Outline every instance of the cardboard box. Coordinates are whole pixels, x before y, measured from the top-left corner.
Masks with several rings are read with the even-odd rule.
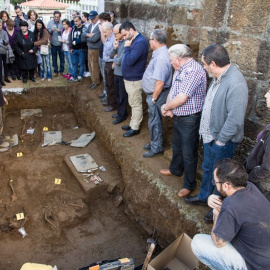
[[[178,237],[175,241],[148,264],[147,270],[161,270],[167,267],[171,270],[193,270],[198,267],[199,261],[193,253],[191,247],[191,238],[185,233]]]

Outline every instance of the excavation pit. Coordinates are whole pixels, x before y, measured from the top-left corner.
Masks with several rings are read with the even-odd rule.
[[[203,223],[203,217],[209,210],[205,207],[195,207],[187,205],[176,195],[183,185],[183,179],[175,176],[168,177],[160,175],[159,169],[168,168],[172,152],[170,147],[172,130],[172,122],[165,120],[163,129],[165,154],[152,159],[142,158],[143,151],[142,147],[149,142],[149,132],[147,126],[148,113],[146,104],[144,104],[144,118],[141,128],[141,133],[131,138],[124,138],[121,125],[113,125],[111,114],[105,111],[98,97],[102,90],[102,85],[94,91],[90,91],[86,81],[79,84],[36,87],[32,85],[27,89],[9,89],[4,92],[9,101],[6,112],[5,135],[22,134],[23,123],[19,116],[22,109],[42,109],[43,117],[36,122],[36,130],[32,138],[28,134],[18,146],[5,153],[0,153],[1,167],[3,174],[1,196],[4,203],[0,209],[5,209],[5,203],[11,204],[11,189],[8,181],[13,177],[17,181],[13,186],[22,185],[23,193],[19,199],[33,197],[24,209],[19,205],[9,214],[24,210],[29,219],[25,225],[28,235],[24,238],[15,230],[0,233],[3,240],[0,245],[4,258],[4,268],[14,264],[18,270],[23,262],[29,261],[39,263],[56,264],[61,269],[75,269],[95,261],[120,257],[133,257],[137,265],[142,263],[146,255],[146,240],[156,231],[155,237],[160,247],[165,248],[184,232],[192,238],[197,232],[210,233],[211,225]],[[106,167],[106,172],[98,171],[104,182],[87,189],[80,185],[76,176],[66,162],[73,155],[88,153],[94,158],[98,165]],[[63,142],[68,142],[85,133],[96,132],[96,138],[84,149],[73,148],[68,145],[58,145],[42,147],[44,126],[51,130],[62,131]],[[61,185],[55,184],[55,178],[61,179]],[[128,126],[130,117],[122,123]],[[17,157],[17,152],[23,153],[23,157]],[[11,261],[10,253],[15,257]],[[6,244],[9,249],[3,249]],[[45,167],[44,159],[48,162]],[[65,196],[64,191],[70,194]],[[13,168],[15,175],[11,174]],[[29,209],[28,204],[33,206]],[[32,215],[34,209],[36,214]]]
[[[20,269],[23,264],[29,262],[53,265],[57,265],[58,269],[77,269],[99,260],[127,257],[134,258],[136,264],[141,264],[146,256],[147,235],[142,233],[138,225],[133,222],[125,213],[125,207],[123,203],[120,207],[118,202],[124,188],[124,184],[120,168],[113,156],[102,144],[97,136],[84,148],[76,148],[69,145],[59,144],[42,147],[44,134],[47,127],[49,131],[61,131],[63,142],[69,142],[77,138],[82,134],[89,133],[93,131],[76,118],[68,99],[63,98],[66,89],[61,89],[44,91],[39,89],[18,94],[7,93],[10,103],[6,111],[4,134],[10,136],[18,133],[19,144],[6,152],[0,153],[1,175],[0,231],[1,239],[0,244],[1,256],[0,269]],[[81,155],[89,152],[99,166],[104,166],[106,171],[98,170],[98,174],[102,178],[103,182],[95,184],[85,177],[85,189],[74,175],[71,167],[67,166],[65,159],[71,155]],[[42,109],[42,116],[31,116],[21,119],[21,109],[29,109],[38,108]],[[56,98],[57,94],[60,101],[57,105],[51,100],[50,91]],[[28,235],[24,238],[17,230],[23,226]],[[28,127],[35,127],[34,134],[27,134]],[[24,213],[24,219],[16,220],[16,214]]]

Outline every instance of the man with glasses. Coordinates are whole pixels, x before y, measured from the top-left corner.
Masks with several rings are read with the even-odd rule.
[[[142,98],[142,84],[141,86],[142,79],[146,66],[147,57],[148,53],[148,44],[145,38],[138,32],[133,24],[128,21],[124,21],[120,27],[120,31],[122,35],[125,40],[125,45],[124,54],[122,60],[121,68],[124,79],[125,87],[128,94],[128,100],[131,107],[131,120],[129,126],[122,126],[123,130],[128,131],[122,135],[125,137],[130,137],[136,135],[140,133],[140,125],[142,121],[143,117]]]
[[[212,182],[215,163],[222,158],[232,158],[238,144],[242,141],[244,133],[244,122],[248,99],[248,90],[245,78],[242,74],[230,61],[227,50],[221,45],[214,44],[203,50],[201,59],[205,69],[213,79],[209,87],[202,113],[200,128],[200,135],[202,136],[204,149],[204,160],[202,166],[204,172],[199,194],[195,196],[191,196],[184,198],[187,204],[207,206],[207,199],[212,193],[214,189]],[[212,210],[203,218],[207,222],[212,222]]]
[[[62,30],[63,28],[61,18],[61,12],[59,11],[54,11],[54,18],[50,21],[48,23],[47,28],[51,36],[51,45],[52,63],[54,70],[54,76],[57,77],[59,72],[63,76],[65,60],[64,59],[64,53],[62,49],[61,36]],[[58,54],[60,61],[60,70],[58,70],[57,58],[57,54]]]
[[[113,114],[112,117],[117,119],[113,120],[113,124],[118,124],[124,121],[127,117],[127,110],[128,96],[125,87],[121,69],[121,64],[124,51],[125,40],[123,39],[122,35],[119,31],[121,24],[118,24],[114,26],[113,30],[115,38],[114,44],[113,45],[113,49],[111,53],[111,58],[113,58],[113,62],[114,62],[112,66],[114,70],[114,84],[116,93],[117,101],[117,114]]]
[[[208,199],[208,205],[213,209],[214,224],[210,235],[204,234],[198,234],[194,236],[191,246],[194,253],[201,261],[211,269],[239,269],[243,270],[260,269],[270,269],[270,203],[257,188],[255,185],[247,181],[247,175],[244,168],[239,162],[229,159],[222,159],[217,162],[214,171],[214,183],[220,196],[212,194]]]
[[[167,35],[165,30],[161,29],[155,29],[151,35],[149,42],[150,46],[153,51],[152,57],[142,79],[142,90],[147,94],[146,100],[148,107],[149,117],[148,122],[148,126],[150,134],[150,143],[143,146],[143,149],[149,150],[143,154],[143,157],[148,158],[153,157],[157,155],[163,154],[163,138],[161,106],[165,103],[168,95],[172,76],[172,67],[170,61],[168,49],[166,45]]]

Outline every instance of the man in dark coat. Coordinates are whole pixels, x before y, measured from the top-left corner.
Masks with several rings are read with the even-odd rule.
[[[21,30],[15,35],[14,42],[14,48],[17,53],[18,53],[19,57],[19,67],[22,71],[23,83],[27,83],[28,73],[29,71],[29,77],[31,81],[36,82],[35,78],[34,77],[34,71],[37,66],[37,58],[35,54],[37,51],[38,47],[34,45],[34,34],[30,31],[28,31],[28,23],[24,21],[20,21],[20,28]]]

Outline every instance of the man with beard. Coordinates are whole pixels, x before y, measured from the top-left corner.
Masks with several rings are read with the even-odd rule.
[[[143,35],[138,32],[133,24],[128,21],[124,21],[121,25],[119,30],[123,37],[125,41],[125,45],[124,52],[121,64],[121,69],[124,80],[125,86],[128,96],[128,101],[131,108],[131,120],[129,126],[122,126],[123,130],[128,131],[122,135],[125,137],[129,137],[140,134],[140,125],[142,121],[143,117],[142,98],[142,79],[146,66],[147,57],[148,53],[148,44],[146,40]]]
[[[195,255],[205,264],[212,269],[270,269],[270,204],[267,200],[254,184],[247,181],[247,175],[243,166],[237,161],[229,159],[222,159],[217,162],[215,166],[213,183],[216,187],[220,195],[211,195],[208,199],[208,204],[213,210],[214,224],[210,235],[202,234],[196,234],[192,241],[192,249]]]

